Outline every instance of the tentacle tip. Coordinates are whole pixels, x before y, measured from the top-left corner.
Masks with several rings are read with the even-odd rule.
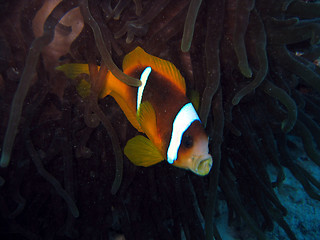
[[[113,185],[110,192],[111,192],[112,195],[116,195],[116,194],[118,191],[120,186],[117,184],[113,184]]]
[[[0,187],[4,185],[5,183],[5,179],[0,176]]]
[[[189,52],[189,49],[183,48],[181,46],[181,51],[184,53]]]
[[[283,2],[281,9],[283,11],[287,11],[289,6],[293,1],[294,0],[287,0]]]
[[[10,158],[11,157],[3,153],[1,157],[0,163],[0,167],[5,168],[9,165]]]
[[[77,207],[74,209],[73,208],[72,215],[76,218],[78,218],[80,214],[79,215],[79,211]]]
[[[293,126],[289,125],[287,120],[284,120],[281,124],[281,130],[285,133],[287,134],[288,133],[292,130]]]
[[[234,106],[239,104],[240,100],[240,98],[236,96],[232,99],[232,103]]]
[[[128,31],[126,41],[127,45],[128,44],[132,43],[134,39],[134,34],[133,33]]]
[[[251,78],[252,76],[252,71],[250,67],[246,64],[243,64],[239,63],[239,65],[238,65],[241,72],[243,76],[245,76],[247,78]]]
[[[188,52],[189,52],[191,45],[191,43],[187,43],[184,41],[182,41],[181,46],[181,51],[185,53]]]

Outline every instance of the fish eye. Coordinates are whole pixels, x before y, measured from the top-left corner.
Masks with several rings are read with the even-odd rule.
[[[191,148],[193,145],[193,140],[192,136],[191,136],[187,134],[185,135],[183,135],[182,140],[182,144],[187,148]]]

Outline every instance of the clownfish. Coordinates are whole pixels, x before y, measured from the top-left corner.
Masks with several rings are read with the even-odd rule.
[[[123,72],[128,75],[141,80],[141,86],[137,87],[132,87],[127,85],[119,80],[109,71],[106,76],[103,88],[99,96],[103,98],[109,95],[114,98],[132,125],[140,132],[144,133],[148,138],[142,135],[138,135],[128,141],[124,149],[124,153],[133,164],[146,167],[153,165],[164,160],[177,167],[190,170],[195,173],[202,176],[209,174],[212,164],[212,158],[208,151],[208,137],[203,128],[197,112],[186,96],[186,88],[185,81],[178,69],[170,62],[151,55],[145,52],[140,46],[125,56],[123,62]],[[73,78],[76,77],[76,73],[85,73],[89,74],[88,64],[66,64],[56,68],[65,73],[67,77]]]

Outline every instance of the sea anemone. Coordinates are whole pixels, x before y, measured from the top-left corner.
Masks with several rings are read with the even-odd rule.
[[[114,239],[117,234],[130,239],[222,239],[214,219],[219,214],[218,206],[222,201],[228,205],[229,224],[239,226],[243,223],[258,239],[266,239],[265,231],[273,231],[275,221],[283,229],[291,240],[297,238],[285,218],[288,212],[275,193],[285,179],[285,168],[290,170],[311,198],[320,200],[320,182],[303,165],[292,152],[298,147],[293,137],[301,141],[308,158],[318,168],[320,164],[320,70],[319,66],[320,48],[320,2],[299,0],[221,0],[203,1],[195,0],[113,1],[63,0],[29,1],[1,1],[0,60],[0,111],[2,118],[0,129],[1,156],[0,183],[0,203],[1,214],[0,235],[11,239],[23,237],[27,239]],[[200,95],[199,115],[210,139],[210,151],[215,162],[208,177],[200,177],[186,171],[175,168],[164,162],[148,168],[133,166],[123,154],[123,146],[136,132],[112,98],[98,99],[108,69],[125,84],[139,87],[140,81],[124,74],[120,68],[124,55],[139,45],[147,52],[173,62],[185,77],[189,98]],[[70,80],[55,68],[65,63],[89,63],[90,76],[81,74]],[[90,88],[78,89],[78,83],[84,79],[90,82]],[[276,170],[276,179],[271,178],[270,167]]]

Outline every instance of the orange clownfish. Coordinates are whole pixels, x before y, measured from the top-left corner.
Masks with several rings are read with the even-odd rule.
[[[124,57],[123,64],[123,72],[128,75],[139,79],[143,83],[138,87],[132,87],[127,85],[116,78],[110,71],[107,73],[104,86],[100,95],[101,99],[110,94],[117,102],[132,125],[140,132],[145,133],[148,138],[141,135],[136,136],[128,141],[124,149],[124,153],[133,164],[140,166],[148,167],[164,160],[173,165],[180,168],[188,169],[199,175],[205,175],[209,173],[212,165],[212,158],[208,151],[208,138],[202,126],[197,113],[192,104],[186,97],[186,88],[185,81],[177,68],[170,62],[151,55],[146,52],[142,48],[138,47]],[[66,64],[56,68],[62,71],[69,77],[75,77],[75,73],[89,73],[88,64]]]

